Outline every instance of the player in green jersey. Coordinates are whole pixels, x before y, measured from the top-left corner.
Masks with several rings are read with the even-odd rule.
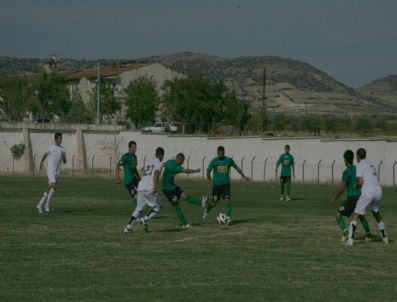
[[[348,240],[349,231],[344,220],[343,216],[350,217],[354,211],[357,202],[359,198],[361,193],[361,189],[356,187],[357,178],[356,177],[356,168],[353,164],[354,152],[350,150],[346,150],[343,155],[346,168],[343,172],[341,182],[339,187],[335,195],[331,198],[330,203],[335,203],[342,194],[346,191],[347,198],[341,205],[336,213],[336,220],[343,233],[342,241],[344,242]],[[367,219],[363,216],[360,216],[360,220],[366,233],[366,240],[371,241],[374,237],[370,232],[370,230]]]
[[[180,187],[176,185],[174,179],[177,174],[182,173],[190,174],[195,173],[201,172],[201,169],[187,169],[182,166],[184,162],[185,158],[184,153],[178,153],[174,161],[173,159],[167,161],[164,165],[164,169],[162,181],[162,186],[163,192],[166,197],[172,204],[175,209],[177,217],[181,224],[184,229],[192,227],[188,222],[180,206],[180,199],[183,199],[188,202],[192,204],[204,207],[206,206],[208,196],[202,196],[201,199],[193,197],[184,192]]]
[[[280,200],[283,201],[283,200],[290,201],[291,181],[291,169],[292,171],[292,175],[295,179],[294,157],[289,153],[290,151],[290,146],[286,144],[285,149],[285,153],[281,154],[276,164],[275,172],[277,175],[278,169],[278,167],[281,163],[281,172],[280,176],[281,194]],[[286,186],[286,192],[285,189],[285,184]]]
[[[245,179],[249,181],[250,179],[244,175],[243,171],[238,167],[232,158],[225,156],[225,150],[223,146],[219,146],[217,149],[217,156],[209,164],[207,171],[207,178],[209,182],[212,187],[212,200],[207,206],[205,210],[202,218],[206,219],[211,209],[216,206],[217,202],[221,199],[225,201],[226,216],[227,216],[226,220],[227,224],[232,224],[232,213],[231,200],[230,177],[230,168],[232,167]],[[211,172],[213,172],[213,176],[211,180]]]
[[[116,180],[117,184],[121,183],[120,171],[120,167],[123,166],[124,171],[123,182],[131,197],[134,201],[135,204],[136,202],[137,187],[140,180],[140,176],[137,169],[137,158],[135,154],[136,152],[137,146],[135,141],[130,141],[128,145],[128,152],[123,155],[118,162],[116,168]]]

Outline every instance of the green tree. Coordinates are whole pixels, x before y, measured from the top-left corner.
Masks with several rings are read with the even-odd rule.
[[[38,96],[39,106],[39,112],[42,117],[47,116],[51,116],[55,114],[59,116],[62,121],[67,117],[71,105],[69,91],[67,87],[67,82],[66,77],[62,75],[57,73],[47,73],[44,71],[42,71],[39,76]]]
[[[302,122],[303,128],[307,131],[308,131],[314,135],[320,135],[322,127],[322,122],[320,117],[316,115],[307,115],[302,118]]]
[[[146,123],[155,121],[156,113],[159,103],[159,98],[156,87],[157,87],[156,82],[152,76],[142,76],[130,82],[128,86],[125,91],[126,95],[127,115],[134,123],[137,127],[141,126]]]
[[[77,88],[73,88],[75,89],[72,89],[71,102],[71,107],[68,113],[67,120],[68,122],[81,123],[91,123],[95,120],[95,115],[93,110],[89,110],[82,100],[82,96]]]
[[[100,89],[99,93],[100,99],[99,109],[100,115],[99,119],[101,120],[101,115],[109,119],[115,117],[116,112],[121,109],[121,105],[114,95],[113,87],[110,82],[103,77],[100,77]],[[96,109],[97,103],[97,86],[91,90],[91,103],[88,107],[92,110],[94,107],[95,109],[94,111],[96,115]]]
[[[0,78],[0,110],[5,119],[9,121],[20,121],[26,116],[26,112],[29,108],[29,104],[33,103],[34,95],[31,90],[26,79],[22,76],[14,75],[4,76]]]
[[[333,116],[328,116],[324,117],[323,121],[324,129],[329,133],[336,133],[337,131],[338,124],[338,120],[336,116],[332,115]]]
[[[372,122],[369,116],[363,115],[361,115],[356,118],[354,122],[354,127],[356,131],[364,135],[368,134],[372,129]]]

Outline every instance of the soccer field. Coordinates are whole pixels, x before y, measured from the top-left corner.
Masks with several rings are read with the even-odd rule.
[[[2,177],[0,183],[0,301],[237,301],[397,301],[397,257],[397,206],[394,188],[385,188],[382,211],[391,243],[385,246],[379,242],[364,242],[361,224],[357,229],[357,239],[353,247],[344,246],[340,241],[341,233],[333,217],[338,204],[329,205],[328,201],[337,186],[315,185],[292,185],[292,202],[280,202],[278,184],[237,182],[232,183],[233,213],[235,224],[231,226],[217,225],[216,214],[225,210],[222,203],[213,210],[205,222],[201,221],[202,209],[185,203],[182,207],[193,228],[183,231],[178,226],[176,216],[170,203],[161,195],[164,207],[159,216],[150,221],[150,233],[144,233],[139,224],[135,224],[132,233],[125,235],[122,231],[132,211],[132,204],[124,187],[116,185],[114,179],[63,178],[53,200],[50,214],[38,214],[35,207],[46,184],[45,177]],[[178,180],[179,186],[192,195],[209,194],[209,186],[205,181],[191,180]],[[372,232],[378,234],[372,215],[369,219]]]

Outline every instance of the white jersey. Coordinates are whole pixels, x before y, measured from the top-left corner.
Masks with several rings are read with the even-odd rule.
[[[375,168],[371,163],[366,160],[362,160],[357,164],[356,169],[356,176],[358,177],[362,177],[363,179],[363,185],[361,189],[363,191],[375,189],[379,187],[380,187],[377,172]]]
[[[48,147],[48,152],[47,150],[48,155],[48,159],[47,172],[57,176],[59,175],[59,170],[61,162],[66,153],[63,147],[64,146],[58,146],[54,144],[50,144]]]
[[[156,159],[148,162],[144,168],[144,175],[141,179],[138,186],[138,191],[152,191],[154,188],[153,178],[154,176],[154,172],[157,171],[161,172],[161,170],[163,166],[162,162],[158,159]]]

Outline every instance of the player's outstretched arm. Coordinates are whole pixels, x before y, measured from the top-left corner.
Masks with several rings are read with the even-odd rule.
[[[183,172],[187,174],[190,174],[202,172],[201,171],[200,167],[199,169],[184,169]]]

